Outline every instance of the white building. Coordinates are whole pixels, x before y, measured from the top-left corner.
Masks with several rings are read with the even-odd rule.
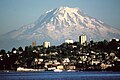
[[[74,42],[72,41],[74,40],[69,39],[65,40],[66,41],[64,42],[69,44]]]
[[[91,66],[92,65],[97,65],[101,62],[98,60],[92,60]]]
[[[83,35],[79,36],[79,41],[82,45],[86,44],[87,40],[87,39],[86,35]]]
[[[63,63],[69,63],[70,62],[69,58],[64,58]]]
[[[50,47],[50,42],[47,42],[47,41],[43,43],[43,46],[46,48]]]

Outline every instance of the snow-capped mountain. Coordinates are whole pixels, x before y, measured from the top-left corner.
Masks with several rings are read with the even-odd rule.
[[[73,39],[74,41],[78,41],[78,35],[79,37],[82,33],[83,34],[87,35],[88,40],[91,38],[95,40],[102,40],[106,39],[108,40],[114,38],[120,38],[120,30],[118,30],[107,25],[103,22],[87,15],[85,14],[78,8],[61,7],[59,8],[53,9],[40,16],[38,20],[37,19],[34,23],[27,25],[26,25],[22,27],[17,30],[15,30],[5,34],[5,35],[0,36],[0,42],[2,42],[0,46],[0,48],[9,49],[15,47],[23,46],[28,45],[29,45],[34,41],[36,41],[38,45],[40,45],[45,41],[49,41],[53,44],[52,45],[60,44],[64,42],[64,40],[69,39]]]

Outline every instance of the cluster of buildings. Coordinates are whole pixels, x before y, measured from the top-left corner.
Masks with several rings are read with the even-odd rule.
[[[44,42],[43,43],[43,47],[47,48],[50,47],[50,42],[46,41]],[[36,43],[36,41],[34,41],[33,43],[32,41],[32,46],[37,46]]]
[[[110,67],[119,66],[120,68],[120,57],[118,56],[120,49],[119,45],[117,48],[117,51],[113,52],[109,52],[99,51],[98,52],[91,49],[89,49],[91,44],[88,47],[87,41],[87,37],[86,35],[82,35],[80,36],[79,37],[79,42],[76,42],[76,43],[72,40],[71,39],[65,40],[64,44],[63,44],[59,46],[51,46],[50,42],[45,41],[42,46],[38,46],[36,45],[36,41],[32,42],[32,46],[29,51],[29,47],[27,48],[28,50],[19,50],[13,49],[11,53],[12,53],[10,56],[10,53],[6,59],[6,61],[8,57],[9,58],[15,61],[11,61],[16,63],[10,63],[10,67],[16,65],[17,65],[17,71],[42,71],[46,70],[51,71],[61,71],[65,70],[69,71],[84,70],[105,70],[109,68]],[[0,55],[1,60],[0,63],[5,60],[2,60],[3,55]],[[116,41],[118,44],[120,40],[116,40]],[[7,64],[3,64],[3,66],[5,69],[5,65]],[[15,55],[17,58],[14,57]],[[13,57],[11,57],[12,55]]]
[[[80,50],[76,50],[76,54],[75,52],[76,55],[72,54],[74,52],[73,50],[70,50],[70,53],[68,53],[68,56],[64,58],[62,57],[62,61],[58,61],[57,59],[51,60],[35,59],[34,63],[39,65],[38,69],[39,68],[43,68],[43,67],[48,70],[53,70],[57,69],[64,70],[104,70],[110,67],[112,67],[119,63],[120,63],[120,59],[116,56],[116,53],[112,52],[111,53],[103,52],[96,52],[92,50],[88,51],[87,51],[82,47],[80,47]],[[83,46],[87,46],[87,37],[86,35],[82,35],[80,36],[79,37],[79,43]],[[77,45],[72,44],[75,42],[73,40],[69,39],[65,40],[65,44],[66,43],[71,45],[66,46],[68,47],[77,48]],[[59,54],[56,50],[56,52],[51,52],[48,54],[41,54],[41,56],[53,56],[57,57],[55,56],[60,55],[60,53]],[[44,48],[49,48],[50,46],[50,42],[44,42],[43,45]],[[69,54],[71,54],[73,55],[70,55],[74,57],[74,58],[71,58]],[[58,51],[61,52],[61,53],[63,52],[67,52],[65,51]],[[45,65],[41,67],[41,64]],[[75,57],[77,59],[74,59]],[[120,40],[115,40],[118,41]],[[65,55],[61,55],[63,56]]]
[[[77,59],[77,60],[73,58],[73,59],[68,56],[69,57],[64,58],[63,57],[61,61],[60,61],[57,59],[52,60],[46,59],[45,60],[41,58],[35,58],[33,62],[33,65],[36,65],[35,68],[42,69],[44,68],[46,70],[57,70],[55,69],[64,70],[104,70],[108,68],[109,67],[115,66],[117,64],[114,62],[119,62],[120,64],[120,59],[114,54],[116,53],[110,53],[110,55],[107,53],[97,53],[93,51],[89,52],[91,53],[84,53],[78,52],[79,56],[73,56],[79,59]],[[50,56],[48,55],[55,56],[60,54],[56,52],[55,52],[52,53],[44,55],[40,55],[43,56]],[[104,59],[103,57],[104,55]]]
[[[87,43],[87,36],[83,34],[84,35],[79,36],[79,41],[81,45],[86,45]],[[47,48],[50,47],[50,42],[46,41],[44,42],[43,43],[43,47]],[[69,43],[73,44],[75,42],[71,39],[67,39],[66,41],[65,39],[65,43],[71,44]],[[36,46],[36,41],[34,41],[33,43],[32,41],[32,46]]]
[[[58,59],[54,60],[45,60],[41,58],[35,58],[32,62],[33,67],[34,65],[35,71],[37,67],[37,69],[43,69],[52,71],[50,70],[66,70],[71,71],[72,69],[72,71],[77,69],[74,63],[78,62],[75,60],[71,60],[68,58],[63,58],[63,60],[61,61],[56,60]],[[79,36],[79,41],[81,45],[86,45],[87,43],[87,39],[86,35],[83,35]],[[50,52],[50,54],[40,54],[40,56],[45,56],[52,55],[55,56],[60,54],[57,52]],[[43,46],[44,48],[48,48],[51,47],[50,42],[46,41],[44,43],[43,41]],[[65,43],[69,44],[73,44],[74,42],[74,41],[70,39],[66,39],[68,40],[65,40]],[[24,67],[24,69],[20,67],[19,69],[18,67],[18,71],[21,71],[25,69],[25,70],[30,70],[34,71],[34,69],[26,69]],[[84,55],[85,56],[80,56],[81,60],[82,58],[84,62],[86,57],[87,58],[88,57]],[[33,43],[32,41],[32,46],[36,46],[36,41],[34,41]],[[38,53],[38,52],[34,50],[34,52]],[[81,63],[80,61],[79,63]]]

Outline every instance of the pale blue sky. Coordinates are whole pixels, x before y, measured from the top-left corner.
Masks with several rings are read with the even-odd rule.
[[[43,14],[47,11],[51,9],[56,8],[62,6],[78,7],[90,16],[94,17],[95,18],[99,19],[116,28],[120,29],[120,0],[0,0],[0,35],[15,29],[17,29],[24,25],[31,23],[32,23],[39,18],[41,14]]]

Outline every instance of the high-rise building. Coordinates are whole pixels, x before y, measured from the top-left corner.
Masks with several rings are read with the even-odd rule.
[[[33,43],[32,41],[32,46],[36,46],[36,41],[34,41]]]
[[[79,37],[79,41],[81,44],[82,45],[86,45],[87,41],[87,39],[86,35],[82,35],[80,36]]]
[[[50,42],[45,41],[43,44],[44,47],[46,48],[50,47]]]

